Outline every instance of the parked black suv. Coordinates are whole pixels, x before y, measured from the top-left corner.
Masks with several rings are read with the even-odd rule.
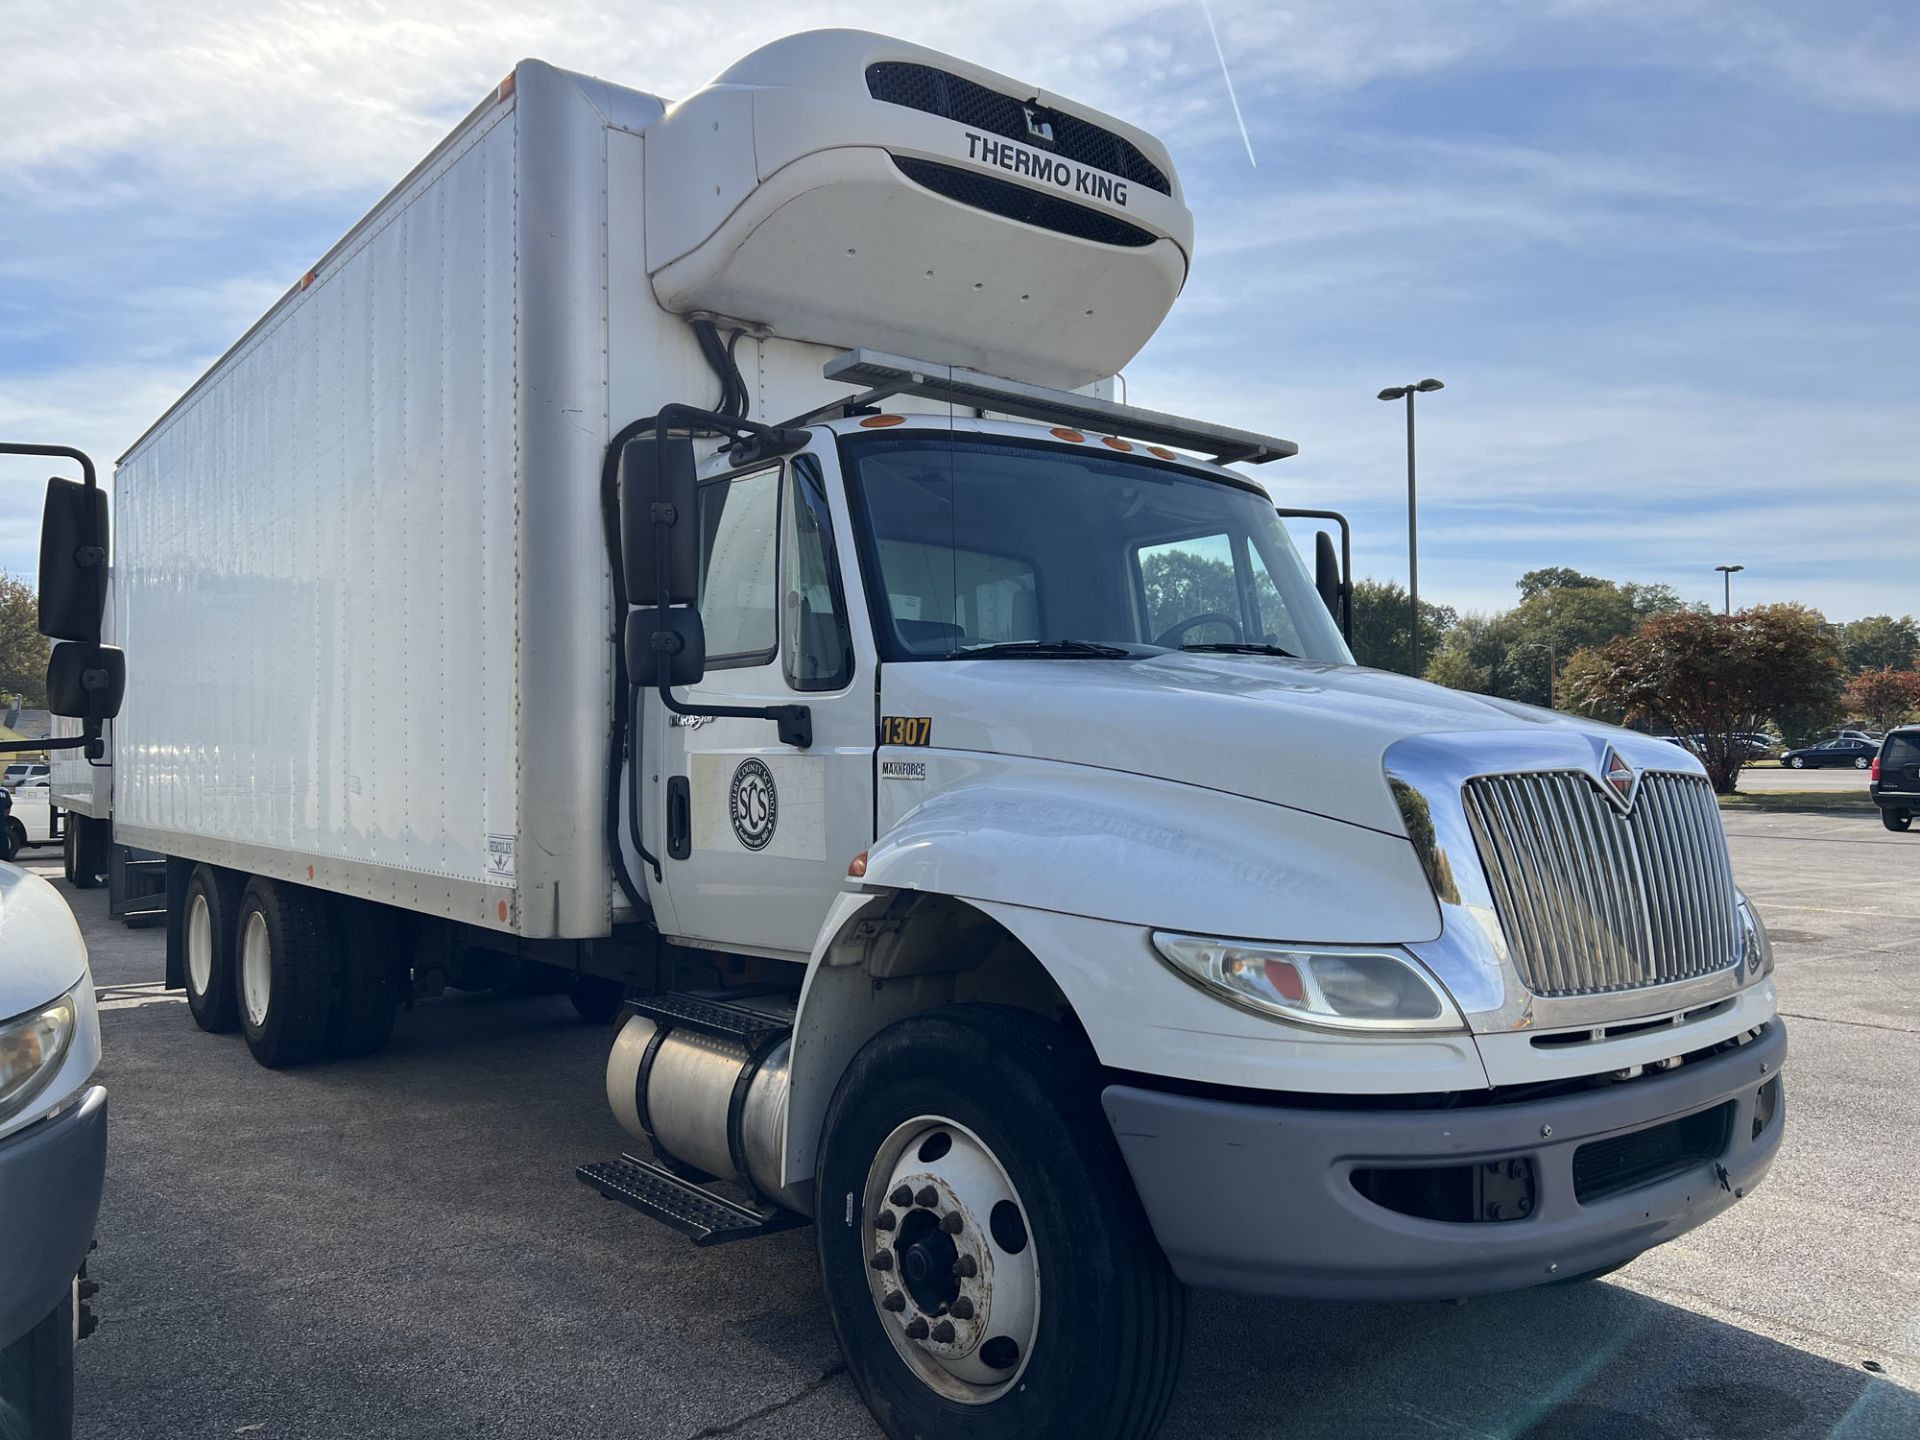
[[[1884,738],[1878,756],[1873,760],[1869,786],[1870,793],[1879,806],[1883,822],[1889,830],[1907,831],[1920,811],[1920,725],[1891,729]]]

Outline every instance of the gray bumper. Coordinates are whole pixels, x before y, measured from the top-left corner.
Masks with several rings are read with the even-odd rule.
[[[0,1348],[4,1348],[39,1321],[57,1303],[84,1262],[93,1237],[105,1174],[107,1099],[104,1086],[89,1086],[76,1106],[0,1144]]]
[[[1782,1096],[1758,1136],[1754,1132],[1759,1089],[1779,1074],[1786,1051],[1785,1027],[1777,1018],[1750,1044],[1662,1075],[1552,1099],[1449,1109],[1406,1110],[1310,1109],[1175,1094],[1119,1084],[1104,1091],[1104,1107],[1156,1234],[1176,1273],[1189,1284],[1272,1295],[1379,1300],[1437,1298],[1521,1288],[1614,1266],[1693,1228],[1726,1208],[1762,1180],[1779,1145],[1785,1116]],[[1536,1178],[1536,1202],[1526,1219],[1454,1224],[1397,1212],[1363,1197],[1350,1178],[1359,1167],[1471,1164],[1530,1158]],[[1575,1197],[1574,1156],[1582,1145],[1648,1129],[1731,1102],[1732,1111],[1721,1153],[1650,1183],[1583,1204]]]

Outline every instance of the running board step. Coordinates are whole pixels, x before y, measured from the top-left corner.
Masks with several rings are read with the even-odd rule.
[[[809,1223],[802,1216],[777,1208],[764,1212],[741,1205],[680,1177],[654,1163],[625,1154],[619,1159],[580,1166],[576,1177],[606,1198],[616,1200],[687,1235],[696,1246],[704,1247],[768,1234]]]
[[[628,1001],[629,1011],[660,1023],[663,1028],[682,1027],[742,1045],[750,1053],[757,1052],[763,1044],[786,1038],[792,1031],[791,1021],[736,1003],[708,998],[684,992],[670,992]]]

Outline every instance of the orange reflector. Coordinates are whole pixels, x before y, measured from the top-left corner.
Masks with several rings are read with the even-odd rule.
[[[906,417],[899,415],[877,415],[864,418],[858,423],[865,428],[882,428],[894,426],[904,423]]]
[[[1303,982],[1297,968],[1290,962],[1270,959],[1264,962],[1264,974],[1267,981],[1277,993],[1286,999],[1298,1003],[1304,1003],[1306,996]]]
[[[1062,440],[1078,443],[1085,441],[1086,437],[1082,432],[1066,427],[1055,427],[1050,432],[1053,436]]]
[[[866,872],[868,861],[868,852],[862,852],[853,858],[849,865],[847,873],[851,878],[863,878]]]
[[[497,87],[496,102],[503,101],[510,97],[514,94],[516,83],[516,72],[509,72],[502,80]]]
[[[310,864],[307,867],[307,877],[309,882],[313,881],[315,874],[315,867]]]
[[[1116,450],[1129,452],[1134,448],[1131,443],[1116,437],[1108,436],[1102,438],[1102,443]]]
[[[314,283],[317,277],[315,271],[310,270],[303,275],[299,284],[300,290],[304,292],[307,289]]]
[[[505,923],[508,918],[508,905],[506,901],[502,900],[498,904],[497,911],[500,922]]]
[[[1149,452],[1159,458],[1171,461],[1179,458],[1176,452],[1162,446],[1148,446]]]

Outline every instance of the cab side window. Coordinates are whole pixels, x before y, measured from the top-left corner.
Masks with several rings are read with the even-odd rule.
[[[781,541],[788,559],[781,640],[784,673],[791,688],[804,692],[842,688],[852,677],[852,651],[833,539],[833,530],[824,483],[818,463],[811,456],[801,456],[792,466]]]
[[[765,664],[773,658],[777,643],[777,525],[781,471],[778,467],[701,485],[698,495],[698,515],[701,537],[698,607],[704,628],[709,669]]]

